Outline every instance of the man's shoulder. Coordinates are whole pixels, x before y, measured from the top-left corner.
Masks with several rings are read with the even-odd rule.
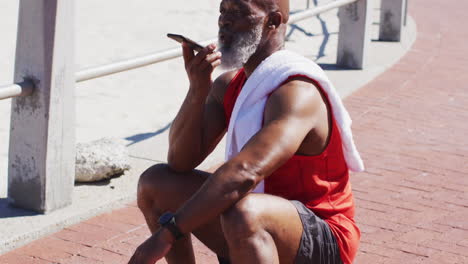
[[[308,115],[312,115],[315,111],[317,106],[324,102],[321,91],[318,84],[313,80],[304,76],[296,76],[291,78],[286,82],[282,84],[275,90],[271,94],[268,98],[266,105],[265,114],[268,113],[273,114],[273,117],[290,113],[302,113]]]
[[[289,77],[286,81],[281,84],[278,88],[287,87],[302,87],[319,88],[318,82],[310,77],[309,77],[305,75],[294,75]]]
[[[228,71],[218,76],[214,82],[212,87],[212,91],[211,92],[213,97],[220,103],[222,103],[227,89],[232,80],[238,72],[238,70],[231,70],[233,71]]]
[[[225,72],[218,76],[214,82],[213,87],[214,88],[223,89],[221,88],[227,89],[227,88],[229,84],[238,72],[240,70],[233,70]]]
[[[271,93],[270,98],[276,99],[287,98],[292,99],[301,100],[303,96],[311,96],[311,95],[315,96],[320,95],[321,91],[320,87],[317,82],[310,78],[305,76],[293,76],[283,83],[275,90]]]

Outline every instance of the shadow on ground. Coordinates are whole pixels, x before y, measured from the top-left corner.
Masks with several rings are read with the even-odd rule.
[[[130,141],[132,142],[126,145],[127,147],[137,143],[158,135],[163,133],[168,129],[169,129],[172,124],[172,121],[167,124],[167,125],[160,129],[154,132],[144,133],[136,134],[125,138],[125,140]]]
[[[112,179],[121,177],[121,176],[125,174],[125,172],[121,172],[123,173],[120,173],[110,176],[110,178],[97,181],[89,182],[75,182],[75,186],[108,186],[112,189],[114,189],[114,185],[112,185]]]
[[[0,218],[10,218],[17,217],[30,216],[39,215],[39,213],[32,211],[19,208],[13,206],[9,204],[9,199],[7,198],[0,198]]]
[[[349,68],[338,66],[337,64],[325,63],[318,63],[318,64],[323,70],[328,71],[347,71],[354,70]]]

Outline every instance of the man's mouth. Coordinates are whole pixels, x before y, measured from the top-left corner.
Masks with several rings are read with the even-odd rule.
[[[232,40],[232,38],[230,34],[222,31],[221,30],[218,34],[218,39],[221,44],[226,45],[230,44]]]
[[[218,35],[218,39],[221,44],[226,44],[226,35],[221,33]]]

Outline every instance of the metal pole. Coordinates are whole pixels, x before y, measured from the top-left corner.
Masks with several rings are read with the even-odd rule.
[[[407,24],[408,8],[408,4],[409,0],[405,0],[404,16],[404,26],[408,25]]]
[[[8,198],[15,206],[36,211],[42,213],[46,213],[71,204],[74,183],[75,165],[75,143],[74,60],[74,1],[58,0],[20,0],[15,69],[15,83],[19,83],[25,79],[33,79],[36,89],[30,96],[12,98],[8,177]]]
[[[33,93],[34,89],[34,84],[30,81],[25,81],[23,82],[18,84],[14,84],[2,86],[0,86],[0,100],[5,99],[11,98],[19,96],[25,96],[30,95]]]
[[[86,68],[77,72],[76,77],[76,81],[80,82],[109,75],[124,71],[133,69],[149,65],[171,59],[179,57],[182,55],[182,48],[174,48],[164,51],[150,54],[109,64],[98,66]],[[207,40],[200,42],[204,46],[217,41],[217,37],[213,39]]]

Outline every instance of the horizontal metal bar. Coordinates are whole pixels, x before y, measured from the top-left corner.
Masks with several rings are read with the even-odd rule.
[[[75,81],[80,82],[121,72],[149,65],[171,59],[179,57],[182,55],[182,50],[179,46],[178,48],[174,48],[164,51],[153,53],[146,55],[113,63],[92,67],[86,68],[77,72]],[[358,1],[359,0],[338,0],[321,6],[291,15],[287,24],[291,24],[319,14],[338,7]],[[200,42],[203,45],[207,45],[214,42],[218,42],[216,37],[211,39]]]
[[[33,82],[26,80],[22,82],[17,84],[12,84],[8,85],[0,86],[0,100],[4,99],[13,98],[11,97],[26,96],[32,94],[33,90],[34,90],[34,86]]]
[[[312,9],[309,9],[305,11],[291,15],[289,18],[288,24],[292,24],[310,17],[315,16],[330,10],[336,8],[352,3],[357,1],[359,0],[339,0],[331,2],[330,3],[318,6]]]
[[[76,81],[79,82],[88,80],[112,74],[145,66],[182,56],[182,50],[179,46],[178,48],[174,48],[164,51],[150,54],[134,58],[100,66],[87,68],[79,71],[76,75]],[[204,46],[217,41],[217,37],[213,39],[207,40],[200,42]]]

